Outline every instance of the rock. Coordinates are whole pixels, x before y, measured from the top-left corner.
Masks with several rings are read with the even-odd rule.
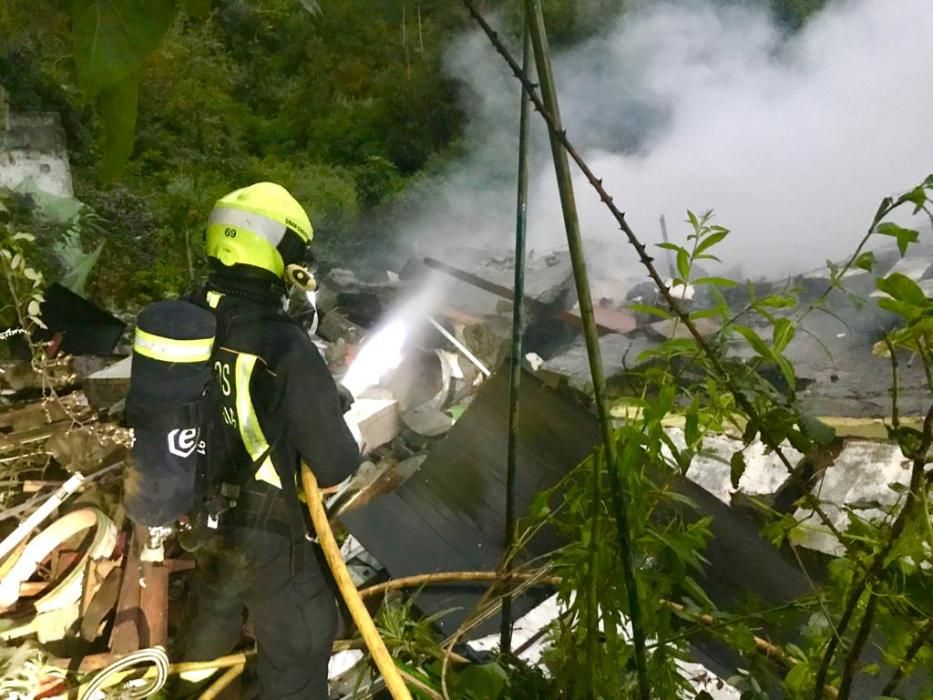
[[[324,282],[329,286],[339,289],[344,289],[353,287],[359,285],[359,281],[354,273],[350,270],[339,268],[333,268],[325,277]]]
[[[350,344],[359,344],[365,335],[365,330],[352,322],[340,312],[335,309],[321,315],[317,330],[318,335],[331,342],[337,342],[341,339]]]
[[[421,407],[407,412],[402,417],[402,421],[406,427],[419,435],[427,437],[435,437],[445,434],[454,424],[453,418],[443,411],[428,407]]]

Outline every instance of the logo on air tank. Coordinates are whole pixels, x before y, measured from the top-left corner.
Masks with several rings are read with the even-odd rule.
[[[168,449],[170,453],[183,458],[189,457],[198,447],[198,428],[187,428],[185,429],[175,429],[169,432],[167,437],[168,443]]]

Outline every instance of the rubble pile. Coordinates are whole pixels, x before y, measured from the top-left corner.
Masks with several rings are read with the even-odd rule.
[[[10,362],[0,368],[0,640],[16,653],[0,659],[0,686],[18,689],[2,697],[62,697],[77,690],[82,697],[96,672],[142,649],[172,646],[183,615],[193,558],[173,542],[167,546],[163,562],[148,562],[144,554],[145,531],[128,520],[121,503],[125,462],[134,437],[122,420],[132,369],[128,335],[105,339],[101,356],[64,354],[72,322],[48,330],[43,360]],[[365,460],[353,479],[330,503],[332,514],[348,513],[398,486],[420,466],[430,448],[451,428],[488,372],[483,362],[494,363],[500,348],[476,318],[452,311],[429,320],[404,343],[404,357],[386,366],[378,380],[364,386],[345,418],[356,429]],[[382,283],[364,283],[347,270],[333,270],[318,288],[316,307],[293,305],[294,315],[305,324],[335,377],[344,378],[366,339],[378,336],[379,327],[410,285],[391,275]],[[357,586],[386,578],[385,569],[349,534],[341,548]],[[359,671],[348,673],[348,658],[335,658],[335,687],[356,687]],[[354,663],[362,656],[359,651],[347,651]]]
[[[379,281],[364,282],[347,270],[334,269],[322,279],[315,298],[291,299],[289,311],[305,325],[333,373],[355,396],[346,420],[355,428],[364,458],[358,473],[329,502],[330,513],[352,532],[344,538],[343,552],[357,586],[416,573],[494,569],[501,554],[506,381],[495,373],[507,359],[512,307],[512,258],[459,250],[460,268],[435,260],[414,261]],[[139,534],[120,506],[124,460],[132,443],[131,431],[121,425],[132,365],[125,343],[102,355],[61,354],[61,335],[47,346],[56,355],[37,368],[25,361],[0,367],[0,636],[22,663],[0,657],[1,682],[11,679],[28,659],[36,697],[56,697],[86,681],[90,673],[133,651],[171,644],[182,618],[192,557],[173,543],[160,563],[140,560]],[[826,297],[833,316],[809,319],[786,351],[798,369],[803,405],[845,441],[807,484],[842,527],[852,508],[882,514],[895,496],[888,484],[905,483],[909,473],[895,447],[883,441],[889,400],[885,361],[869,351],[891,319],[876,306],[861,306],[835,290]],[[523,365],[530,379],[528,401],[524,401],[518,490],[521,509],[539,489],[552,485],[599,441],[589,406],[590,376],[568,254],[558,251],[529,257],[526,272],[527,325]],[[597,318],[610,397],[638,393],[644,352],[684,331],[678,325],[628,310],[630,302],[653,303],[652,289],[596,280]],[[730,481],[729,455],[743,446],[733,435],[710,439],[706,453],[695,458],[684,487],[730,528],[745,527],[726,514],[746,496],[767,499],[776,508],[794,508],[784,468],[758,443],[743,448],[748,467],[736,489]],[[910,367],[903,368],[902,421],[918,416],[930,399]],[[801,544],[830,554],[839,546],[829,534],[815,525]],[[928,260],[896,261],[923,285],[933,281]],[[450,606],[449,592],[423,594],[418,603],[429,613]],[[828,282],[812,275],[796,280],[812,298],[823,293]],[[344,657],[331,674],[349,688],[348,669],[362,656],[356,651],[351,664]],[[700,331],[713,337],[720,328],[705,318]],[[689,304],[703,309],[703,295],[689,290]],[[761,295],[780,290],[782,283],[758,285]],[[530,598],[519,610],[529,610],[540,598]],[[671,433],[679,441],[680,427],[672,422]],[[456,604],[467,606],[476,589]],[[739,360],[744,350],[727,348]],[[625,415],[622,401],[614,415]]]

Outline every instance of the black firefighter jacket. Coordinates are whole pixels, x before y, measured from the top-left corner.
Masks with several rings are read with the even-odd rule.
[[[219,418],[221,439],[213,439],[211,449],[220,449],[223,456],[218,460],[213,456],[210,462],[224,464],[223,479],[236,483],[249,483],[249,471],[253,470],[256,480],[281,488],[289,502],[295,498],[301,460],[308,464],[322,489],[337,484],[350,475],[359,463],[358,447],[343,417],[336,386],[321,355],[304,330],[287,316],[276,302],[217,292],[208,287],[192,299],[197,303],[214,311],[217,321],[213,371],[221,414]]]

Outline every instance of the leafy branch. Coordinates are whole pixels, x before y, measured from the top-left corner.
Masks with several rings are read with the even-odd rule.
[[[776,439],[769,426],[735,380],[720,357],[706,341],[689,314],[684,311],[659,273],[645,245],[636,235],[626,220],[625,215],[616,205],[613,198],[604,187],[602,179],[597,177],[561,128],[538,94],[537,88],[513,57],[503,42],[470,0],[463,0],[464,5],[527,92],[529,99],[546,124],[552,135],[578,167],[616,221],[664,301],[687,330],[709,364],[716,378],[724,383],[732,394],[736,403],[749,418],[749,426],[759,433],[763,442],[779,459],[789,473],[795,473],[795,468],[781,447],[781,440]],[[823,524],[846,547],[845,539],[814,497],[807,495],[807,503]]]

